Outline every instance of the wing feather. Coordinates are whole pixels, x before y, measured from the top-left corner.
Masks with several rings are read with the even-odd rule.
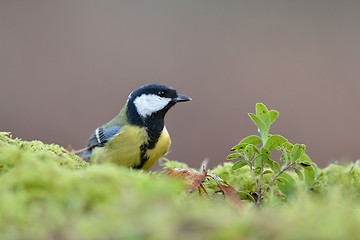
[[[97,147],[102,147],[106,145],[121,129],[123,127],[119,125],[117,125],[110,128],[106,129],[105,129],[102,127],[97,128],[93,133],[90,138],[88,142],[88,146]]]

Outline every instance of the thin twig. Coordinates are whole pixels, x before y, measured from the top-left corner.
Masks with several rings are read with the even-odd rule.
[[[255,174],[253,170],[252,165],[251,165],[248,163],[249,166],[252,174],[254,178],[256,189],[256,193],[258,190],[258,186]]]
[[[203,196],[202,197],[206,198],[207,193],[208,194],[206,190],[202,184],[201,183],[198,189],[199,189],[199,193]],[[205,191],[205,195],[204,193]]]
[[[263,192],[266,192],[270,186],[279,176],[293,165],[297,162],[290,163],[292,162],[289,162],[287,166],[281,171],[272,179],[264,190]]]
[[[263,158],[262,163],[260,175],[259,185],[257,193],[258,193],[258,196],[256,204],[257,208],[260,204],[260,203],[263,191],[262,193],[262,182],[263,178],[264,162],[265,162]]]

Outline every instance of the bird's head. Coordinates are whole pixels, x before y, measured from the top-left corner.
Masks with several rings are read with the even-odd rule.
[[[180,102],[190,101],[192,99],[184,95],[177,94],[176,90],[169,86],[161,84],[150,84],[141,87],[135,90],[129,95],[127,108],[128,112],[128,117],[131,122],[138,124],[149,118],[155,118],[153,117],[163,118],[168,110],[177,103]]]

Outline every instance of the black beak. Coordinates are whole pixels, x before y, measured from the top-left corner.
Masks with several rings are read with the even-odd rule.
[[[191,98],[184,95],[178,94],[177,98],[176,98],[173,100],[177,103],[178,102],[182,102],[191,101],[192,99]]]

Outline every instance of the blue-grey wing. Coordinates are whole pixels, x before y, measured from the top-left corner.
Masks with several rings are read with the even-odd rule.
[[[95,147],[102,147],[106,145],[110,140],[111,139],[121,130],[122,126],[118,125],[112,127],[111,128],[105,129],[102,127],[97,128],[91,136],[88,142],[88,146]]]

